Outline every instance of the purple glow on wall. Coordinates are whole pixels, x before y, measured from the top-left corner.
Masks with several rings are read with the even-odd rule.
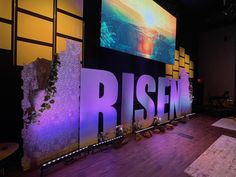
[[[163,112],[165,111],[165,104],[168,104],[169,102],[169,96],[165,94],[165,91],[166,87],[170,86],[170,80],[167,78],[165,78],[159,77],[158,82],[158,89],[157,106],[157,113],[159,118],[160,116],[161,120],[159,121],[164,122],[166,122],[168,119],[168,113]]]
[[[45,111],[36,119],[40,121],[40,123],[30,124],[27,129],[26,125],[22,131],[24,145],[24,155],[22,159],[22,165],[24,170],[31,168],[33,166],[37,166],[48,160],[75,149],[78,148],[79,128],[79,97],[80,75],[80,44],[72,41],[67,41],[67,46],[66,51],[60,54],[61,67],[58,68],[58,79],[56,83],[57,92],[54,97],[55,103],[51,105],[51,109]],[[34,110],[39,110],[45,95],[45,90],[38,90],[37,87],[38,81],[36,78],[42,77],[40,73],[37,73],[37,77],[32,78],[36,71],[34,62],[24,67],[22,73],[24,96],[24,100],[22,100],[22,107],[25,111],[29,106],[30,101],[36,109]]]
[[[177,87],[177,83],[175,79],[171,79],[171,85],[170,100],[170,106],[169,117],[170,119],[174,119],[174,112],[176,112],[176,115],[178,118],[181,114],[180,99],[180,92],[178,88]]]
[[[136,89],[136,94],[138,102],[145,108],[147,113],[146,118],[147,119],[152,119],[154,117],[155,111],[155,105],[153,101],[147,93],[145,88],[147,87],[147,92],[156,92],[156,83],[153,77],[152,77],[148,75],[143,75],[138,79]],[[143,118],[145,117],[143,113]]]
[[[132,125],[133,117],[134,99],[134,74],[127,73],[123,73],[122,76],[122,93],[121,110],[121,124],[125,125],[126,126],[131,127]]]
[[[115,128],[117,120],[117,111],[113,106],[116,102],[118,95],[118,82],[115,76],[111,72],[100,70],[82,68],[81,73],[81,94],[80,103],[81,101],[80,108],[80,145],[81,147],[95,143],[97,143],[98,139],[97,136],[99,132],[98,131],[99,112],[103,113],[103,133],[112,133],[112,131],[115,136]],[[104,88],[104,93],[100,98],[99,95],[100,89],[100,84],[103,84]]]

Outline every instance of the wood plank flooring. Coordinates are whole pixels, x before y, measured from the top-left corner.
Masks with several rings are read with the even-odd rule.
[[[129,143],[119,149],[110,149],[90,155],[83,159],[78,160],[69,165],[65,165],[61,164],[57,166],[45,171],[44,177],[187,177],[188,175],[184,173],[184,170],[198,157],[215,141],[223,134],[233,137],[236,137],[236,131],[232,131],[211,126],[211,124],[218,120],[219,118],[212,117],[204,115],[198,115],[185,124],[180,123],[172,130],[166,130],[166,132],[162,134],[154,134],[150,139],[144,138],[140,141],[135,141],[133,137],[131,137]],[[30,172],[24,173],[12,170],[7,172],[7,175],[11,177],[15,176],[26,177],[35,177],[39,176],[39,170],[35,170]]]

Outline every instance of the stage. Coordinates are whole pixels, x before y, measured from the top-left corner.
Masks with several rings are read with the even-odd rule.
[[[0,78],[1,82],[0,97],[2,101],[0,132],[0,152],[0,176],[13,177],[154,177],[197,177],[201,176],[216,177],[235,177],[236,170],[236,47],[234,38],[236,34],[236,3],[225,0],[220,4],[207,0],[203,2],[171,1],[165,2],[154,0],[132,1],[102,0],[58,0],[36,1],[0,1]],[[210,20],[211,17],[218,17],[217,12],[223,17],[218,20],[220,26],[216,25],[218,19]],[[227,18],[232,18],[229,24]],[[227,21],[223,25],[221,21]]]
[[[85,158],[79,159],[70,164],[65,165],[62,163],[45,171],[44,176],[51,177],[98,177],[119,177],[123,176],[136,177],[141,177],[145,176],[154,177],[158,176],[165,177],[165,176],[172,177],[187,177],[188,175],[184,173],[184,170],[206,150],[213,143],[223,134],[232,137],[236,137],[236,132],[211,126],[215,122],[220,118],[203,115],[196,115],[198,116],[191,118],[186,124],[180,123],[171,130],[166,130],[166,133],[155,134],[150,138],[144,138],[140,141],[135,141],[133,135],[129,138],[130,142],[119,149],[109,148],[101,152],[97,152],[89,155]],[[18,176],[21,177],[38,177],[41,171],[37,170],[24,173],[17,171],[14,169],[7,169],[7,176],[12,177]]]

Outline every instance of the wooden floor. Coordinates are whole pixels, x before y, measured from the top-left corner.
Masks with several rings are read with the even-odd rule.
[[[198,157],[215,141],[223,134],[233,137],[236,137],[236,132],[212,126],[210,125],[219,119],[210,116],[198,115],[197,117],[193,118],[185,124],[180,124],[173,129],[175,130],[169,130],[162,134],[154,134],[151,138],[147,139],[144,138],[140,141],[136,141],[132,137],[128,144],[119,149],[109,149],[98,153],[92,154],[69,165],[64,165],[62,164],[45,171],[44,176],[49,177],[188,177],[183,171]],[[39,176],[39,170],[25,173],[9,171],[7,172],[7,176],[12,176],[33,177]]]

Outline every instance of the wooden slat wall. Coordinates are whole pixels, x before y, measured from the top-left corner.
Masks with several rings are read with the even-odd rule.
[[[83,15],[83,0],[8,0],[0,0],[0,49],[9,50],[13,57],[11,63],[19,66],[30,63],[38,57],[42,57],[51,60],[54,54],[65,50],[65,40],[68,39],[74,40],[80,42],[82,49],[83,43],[83,22],[84,24]]]
[[[189,74],[189,78],[192,79],[194,78],[194,63],[191,59],[190,55],[186,54],[186,52],[184,48],[183,47],[179,47],[179,50],[175,50],[175,61],[174,65],[166,64],[166,77],[171,78],[175,78],[177,81],[179,78],[179,73],[181,68],[185,68],[186,72]]]

